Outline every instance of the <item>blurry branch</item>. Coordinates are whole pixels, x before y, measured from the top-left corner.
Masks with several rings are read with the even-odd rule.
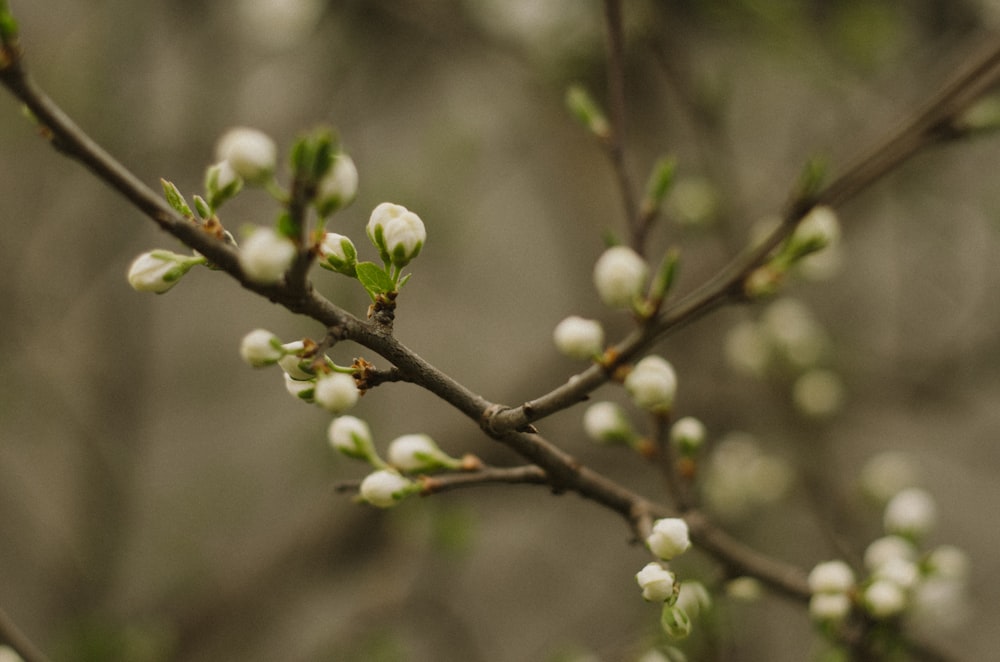
[[[608,101],[611,118],[611,125],[604,142],[614,170],[624,207],[627,226],[629,230],[631,247],[641,255],[644,251],[649,224],[640,219],[633,183],[626,164],[624,143],[626,138],[624,36],[621,6],[621,0],[604,0],[607,37]]]
[[[0,609],[0,642],[5,644],[16,652],[24,662],[48,662],[48,659],[17,626],[3,609]]]

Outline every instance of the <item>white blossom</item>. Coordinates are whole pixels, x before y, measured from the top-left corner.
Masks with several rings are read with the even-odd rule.
[[[833,209],[827,206],[816,206],[799,223],[790,240],[795,244],[811,247],[815,251],[838,243],[840,238],[840,228],[836,213]]]
[[[804,415],[816,418],[825,418],[837,413],[842,407],[845,396],[845,391],[842,379],[834,371],[823,369],[810,369],[799,377],[792,386],[792,397],[795,407]]]
[[[319,252],[322,259],[321,265],[343,274],[353,277],[356,273],[357,255],[356,248],[350,238],[337,233],[327,232],[319,247]]]
[[[883,519],[883,524],[886,531],[906,536],[921,536],[927,533],[934,525],[936,518],[936,507],[934,499],[927,491],[920,488],[907,488],[894,496],[886,506]]]
[[[410,494],[418,490],[417,484],[404,477],[396,471],[389,469],[382,469],[374,472],[365,477],[360,486],[360,495],[363,500],[375,506],[382,508],[391,507]]]
[[[900,613],[906,606],[906,596],[904,590],[894,582],[887,580],[881,579],[875,581],[866,588],[863,594],[864,604],[871,615],[877,618],[886,618]]]
[[[612,402],[605,401],[592,404],[585,410],[583,418],[583,425],[585,432],[589,438],[600,443],[627,442],[635,436],[626,414],[620,406]]]
[[[374,445],[371,432],[367,423],[361,419],[351,416],[338,416],[329,424],[327,436],[331,446],[348,457],[367,461],[371,461],[374,456]]]
[[[677,384],[676,375],[670,363],[659,356],[647,356],[638,362],[624,380],[624,385],[637,406],[655,413],[666,413],[671,409],[676,392]]]
[[[914,561],[917,556],[917,550],[911,542],[901,536],[889,535],[877,539],[870,543],[864,553],[863,559],[865,567],[871,572],[894,559],[899,558],[909,561]]]
[[[660,564],[655,562],[649,562],[635,576],[636,580],[642,591],[643,599],[652,602],[662,602],[673,601],[675,597],[674,591],[676,582],[676,578],[673,572],[669,571]]]
[[[312,359],[304,359],[300,356],[304,349],[304,345],[303,341],[294,341],[281,345],[284,355],[278,360],[278,364],[286,374],[295,380],[309,380],[315,378],[315,373],[310,366]]]
[[[569,316],[561,321],[555,328],[553,332],[553,339],[558,350],[563,354],[571,358],[580,359],[590,359],[600,355],[604,348],[604,331],[600,322],[576,316]]]
[[[284,381],[287,392],[291,395],[296,398],[310,403],[314,401],[314,397],[316,384],[314,380],[300,380],[292,378],[289,374],[285,373],[284,377]]]
[[[650,534],[646,539],[646,543],[651,552],[664,561],[669,561],[686,551],[691,545],[687,523],[682,518],[664,518],[655,521]]]
[[[261,367],[272,365],[280,360],[285,354],[279,338],[271,332],[264,329],[256,329],[243,336],[240,347],[240,355],[244,361],[253,367]]]
[[[649,272],[648,264],[633,250],[624,246],[615,246],[606,250],[598,259],[594,268],[593,277],[596,288],[601,299],[606,305],[617,308],[629,308],[641,298]]]
[[[239,254],[239,261],[246,275],[253,281],[264,284],[276,283],[281,280],[285,273],[291,265],[296,255],[296,248],[291,240],[269,227],[262,227],[257,229],[244,241]]]
[[[854,571],[843,561],[837,560],[818,563],[810,572],[808,576],[808,585],[812,593],[845,593],[853,587],[855,582]]]
[[[816,593],[810,597],[809,608],[810,616],[815,620],[823,622],[836,622],[841,621],[851,612],[851,598],[845,593]]]
[[[219,140],[216,147],[217,158],[228,162],[234,171],[249,184],[263,184],[274,174],[277,158],[277,148],[273,140],[261,131],[245,127],[238,127],[229,130]]]
[[[673,639],[684,639],[690,634],[692,626],[691,621],[685,610],[674,605],[666,604],[661,614],[661,626],[667,635]]]
[[[160,294],[170,290],[194,265],[205,263],[204,258],[199,256],[187,256],[174,253],[164,250],[154,250],[140,254],[135,258],[128,269],[127,278],[130,285],[135,290]]]
[[[336,414],[346,410],[355,405],[359,397],[359,392],[354,379],[350,374],[335,372],[317,377],[315,387],[314,398],[316,403],[325,409]]]
[[[426,240],[426,230],[420,217],[401,205],[386,202],[378,205],[373,211],[366,227],[366,231],[373,244],[378,248],[384,261],[390,262],[397,267],[403,267],[419,254]]]
[[[685,454],[690,454],[696,452],[703,444],[706,438],[707,433],[704,424],[698,419],[694,417],[688,416],[678,420],[671,426],[670,435],[671,442]]]
[[[321,216],[327,216],[338,210],[348,206],[356,197],[358,186],[358,171],[353,161],[347,154],[339,153],[335,158],[330,169],[318,183],[315,201],[316,206]]]
[[[413,472],[426,471],[444,467],[457,468],[461,461],[450,457],[441,450],[430,436],[423,434],[407,434],[397,438],[390,443],[388,450],[389,464],[405,472]]]

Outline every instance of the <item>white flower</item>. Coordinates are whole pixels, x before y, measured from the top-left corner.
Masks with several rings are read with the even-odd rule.
[[[865,589],[863,596],[864,603],[870,614],[877,618],[886,618],[898,614],[906,607],[906,596],[904,590],[892,581],[886,580],[877,580]]]
[[[608,249],[598,258],[594,268],[593,277],[596,288],[601,299],[606,305],[617,308],[629,308],[641,298],[649,272],[648,266],[641,256],[626,246],[616,246]]]
[[[245,335],[241,342],[240,353],[242,359],[252,367],[261,367],[272,365],[280,360],[285,354],[279,338],[271,332],[264,329],[256,329]]]
[[[328,428],[328,439],[332,447],[349,457],[370,462],[375,455],[371,431],[367,423],[361,419],[351,416],[340,416],[333,419]]]
[[[204,263],[205,258],[197,256],[186,256],[163,250],[154,250],[142,254],[135,258],[128,269],[127,278],[131,287],[138,291],[153,292],[159,294],[169,291],[194,265]]]
[[[674,591],[676,582],[675,574],[658,563],[650,562],[643,567],[635,576],[636,580],[642,591],[643,599],[652,602],[662,602],[673,601],[675,597]]]
[[[375,506],[382,508],[391,507],[407,496],[419,490],[419,486],[394,470],[382,469],[369,474],[362,482],[360,486],[360,495],[363,500]]]
[[[324,217],[328,216],[334,212],[347,206],[355,199],[358,187],[358,172],[352,159],[347,154],[341,153],[336,156],[330,169],[317,185],[315,204],[320,215]]]
[[[624,385],[637,406],[655,413],[667,413],[671,409],[676,392],[677,384],[676,375],[670,363],[658,356],[647,356],[638,362],[624,380]]]
[[[553,339],[558,350],[566,356],[577,359],[590,359],[600,355],[604,348],[604,331],[599,321],[582,318],[578,316],[569,316],[561,321],[555,328],[553,332]]]
[[[312,359],[304,359],[300,356],[304,349],[304,345],[303,341],[293,341],[282,345],[283,355],[278,361],[278,364],[286,374],[295,380],[311,380],[316,376],[311,366]]]
[[[853,587],[855,580],[854,572],[846,563],[840,560],[834,560],[817,564],[810,572],[808,578],[808,585],[812,593],[845,593]]]
[[[842,621],[850,613],[851,601],[847,593],[816,593],[810,598],[809,608],[810,616],[815,620],[823,622],[835,622]]]
[[[900,536],[892,535],[879,538],[869,544],[864,553],[863,561],[865,566],[869,571],[873,572],[883,565],[897,558],[912,562],[916,559],[917,551],[911,542]]]
[[[207,167],[205,178],[205,189],[211,205],[216,208],[224,201],[237,193],[242,186],[243,181],[228,161],[224,160]]]
[[[352,277],[356,276],[357,251],[352,241],[346,236],[328,231],[319,247],[319,253],[323,260],[320,265]]]
[[[253,281],[264,284],[276,283],[280,280],[291,265],[296,255],[296,248],[291,240],[283,236],[274,229],[269,227],[257,228],[244,242],[239,252],[239,261],[246,275]]]
[[[936,519],[936,506],[933,498],[927,491],[920,488],[907,488],[893,497],[886,506],[883,519],[884,528],[888,532],[911,537],[925,535],[933,526]]]
[[[292,378],[287,372],[284,376],[284,381],[287,392],[291,395],[296,398],[310,403],[314,401],[314,397],[316,384],[314,380],[299,380]]]
[[[689,455],[697,451],[703,444],[707,434],[705,426],[701,421],[694,417],[688,416],[677,420],[672,426],[670,432],[670,438],[672,443],[685,454]]]
[[[688,526],[684,520],[679,518],[665,518],[654,521],[651,534],[646,538],[646,543],[651,552],[664,561],[669,561],[687,550],[691,545]]]
[[[963,582],[967,579],[969,571],[969,559],[967,554],[959,548],[952,545],[942,545],[932,550],[928,556],[926,564],[929,573],[932,577]]]
[[[872,577],[878,579],[882,579],[893,582],[902,589],[912,589],[920,578],[920,571],[915,562],[898,557],[887,560],[874,569]]]
[[[386,202],[378,205],[373,211],[366,227],[366,231],[373,244],[378,248],[384,262],[389,263],[401,268],[418,255],[426,239],[426,231],[423,223],[419,216],[400,205]]]
[[[840,236],[839,222],[834,210],[827,206],[816,206],[799,223],[792,236],[791,241],[796,244],[809,247],[811,252],[838,243]]]
[[[583,415],[583,428],[590,439],[602,443],[628,442],[635,436],[628,419],[621,407],[612,402],[598,402],[589,406]]]
[[[315,402],[325,409],[336,414],[346,410],[355,405],[359,397],[359,392],[354,379],[350,374],[336,372],[320,376],[316,381],[314,397]]]
[[[458,468],[461,462],[446,455],[427,434],[409,434],[398,437],[390,443],[388,450],[389,463],[402,471],[409,472],[427,471],[438,468]]]
[[[219,140],[216,147],[217,158],[228,162],[235,172],[249,184],[263,184],[274,174],[277,158],[277,147],[271,138],[259,130],[243,127],[229,129]]]
[[[706,588],[701,582],[692,580],[681,582],[675,605],[681,608],[693,619],[697,618],[700,613],[709,609],[712,604],[712,599],[710,594]]]

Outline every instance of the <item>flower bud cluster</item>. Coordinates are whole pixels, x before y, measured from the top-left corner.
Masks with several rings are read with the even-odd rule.
[[[426,240],[426,231],[423,223],[419,216],[401,205],[385,202],[380,204],[373,210],[366,228],[367,236],[379,251],[384,264],[388,267],[390,264],[398,269],[405,266],[419,254]]]
[[[369,425],[362,420],[352,416],[337,416],[328,427],[328,439],[332,448],[348,457],[366,462],[375,469],[362,481],[359,492],[360,499],[381,508],[391,507],[408,496],[419,493],[422,488],[419,482],[412,480],[408,475],[444,470],[452,471],[477,468],[480,463],[470,456],[460,459],[450,457],[426,434],[408,434],[395,438],[388,446],[388,462],[382,459],[377,452]]]
[[[660,560],[645,565],[635,576],[644,600],[662,604],[661,625],[668,636],[673,639],[684,639],[691,631],[691,616],[710,606],[710,599],[704,587],[694,582],[680,583],[667,563],[686,551],[691,545],[687,523],[681,518],[663,518],[655,521],[646,542],[647,548]]]

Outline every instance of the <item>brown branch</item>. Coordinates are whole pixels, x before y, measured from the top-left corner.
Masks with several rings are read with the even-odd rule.
[[[625,88],[624,33],[621,6],[621,0],[604,0],[607,47],[608,104],[611,118],[610,129],[603,142],[612,165],[622,198],[631,247],[641,255],[644,251],[647,226],[641,222],[632,181],[625,160],[626,116],[625,105]]]

